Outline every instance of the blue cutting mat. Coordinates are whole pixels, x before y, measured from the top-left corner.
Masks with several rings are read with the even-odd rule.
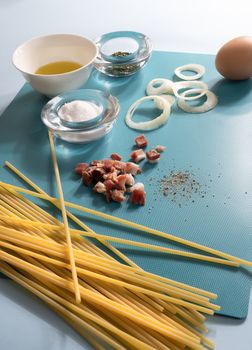
[[[66,199],[105,212],[141,223],[224,251],[244,258],[252,260],[251,214],[252,202],[252,187],[251,183],[252,163],[252,81],[231,82],[221,79],[214,67],[214,57],[209,55],[160,52],[154,52],[147,66],[136,75],[128,78],[112,79],[94,71],[86,87],[111,91],[120,101],[121,109],[119,120],[111,133],[100,141],[87,145],[72,145],[60,141],[56,142],[59,165]],[[127,128],[124,123],[124,116],[131,103],[144,95],[146,85],[151,79],[159,77],[173,79],[173,71],[178,66],[192,62],[203,64],[206,68],[204,80],[219,97],[219,103],[215,109],[203,115],[193,115],[185,113],[174,106],[168,123],[160,129],[146,133],[151,147],[161,143],[167,147],[158,165],[152,166],[144,165],[142,174],[136,178],[146,184],[147,202],[144,207],[134,207],[128,203],[119,204],[113,203],[107,204],[103,197],[92,193],[91,189],[83,186],[73,172],[74,165],[79,162],[108,157],[114,152],[120,153],[126,161],[132,149],[137,132]],[[7,159],[51,195],[56,194],[56,189],[47,137],[47,131],[40,119],[40,112],[47,99],[34,91],[26,84],[0,118],[0,161],[2,165]],[[247,314],[252,277],[251,270],[243,268],[239,269],[222,267],[173,257],[168,255],[144,251],[120,246],[121,250],[146,270],[215,292],[219,295],[218,303],[222,306],[221,314],[244,319]],[[101,222],[79,215],[93,228],[98,232],[156,244],[174,246],[161,239],[146,234],[124,230],[114,225],[102,225]],[[160,180],[172,172],[186,172],[194,183],[185,192],[171,193],[166,197],[160,186]],[[11,175],[6,169],[1,169],[1,180],[20,185],[19,180]],[[142,114],[149,114],[144,107],[138,112]]]

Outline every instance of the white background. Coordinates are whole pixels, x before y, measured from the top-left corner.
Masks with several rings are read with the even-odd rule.
[[[14,50],[19,44],[33,37],[53,33],[76,33],[93,39],[104,33],[116,30],[134,30],[147,34],[153,41],[154,49],[159,50],[192,52],[211,53],[215,54],[224,43],[234,37],[241,35],[252,35],[251,14],[251,1],[215,0],[208,1],[200,0],[180,0],[175,1],[161,0],[106,0],[93,0],[89,1],[81,0],[38,0],[0,0],[0,112],[4,109],[17,92],[23,83],[22,77],[14,68],[11,63],[11,57]],[[212,337],[216,340],[218,350],[252,350],[252,308],[250,308],[249,318],[243,322],[226,318],[215,318],[209,322]]]

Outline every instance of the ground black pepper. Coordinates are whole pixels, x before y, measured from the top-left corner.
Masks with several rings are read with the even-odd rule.
[[[159,189],[161,193],[165,196],[173,197],[171,198],[176,201],[182,198],[186,198],[187,199],[191,198],[194,193],[198,193],[201,187],[198,181],[194,180],[194,174],[188,171],[172,171],[168,174],[163,176],[159,182]]]
[[[149,185],[157,187],[157,188],[154,192],[154,200],[161,196],[167,197],[168,200],[177,204],[181,208],[183,204],[189,200],[193,203],[195,202],[195,198],[192,197],[196,195],[201,198],[205,198],[206,192],[203,187],[197,180],[193,172],[188,170],[182,171],[175,170],[171,170],[161,178],[158,180],[152,177],[149,181]]]

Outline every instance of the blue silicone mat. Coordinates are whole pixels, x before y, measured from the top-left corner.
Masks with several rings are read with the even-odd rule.
[[[114,79],[94,71],[86,87],[104,90],[108,90],[119,99],[121,106],[119,120],[111,133],[101,140],[88,145],[73,145],[57,140],[56,147],[64,191],[65,199],[92,208],[124,218],[210,246],[252,261],[252,218],[251,214],[252,204],[252,81],[229,82],[221,78],[214,68],[214,56],[182,53],[154,52],[147,66],[133,77]],[[161,144],[167,147],[158,165],[152,166],[143,163],[143,173],[137,176],[137,180],[145,183],[147,198],[146,206],[136,208],[127,202],[122,204],[108,203],[103,198],[82,185],[80,179],[73,174],[74,165],[79,162],[108,157],[114,152],[120,153],[124,160],[128,160],[137,132],[126,127],[124,117],[129,106],[138,98],[144,96],[147,83],[154,78],[161,77],[173,79],[174,68],[187,63],[201,63],[207,68],[204,80],[218,96],[220,102],[215,109],[205,114],[193,115],[185,113],[174,106],[167,124],[158,130],[146,133],[150,146]],[[7,159],[46,191],[54,196],[57,192],[52,167],[46,129],[40,119],[41,109],[48,99],[35,92],[26,84],[0,118],[0,161],[2,166]],[[222,307],[221,314],[238,318],[245,318],[247,314],[252,277],[251,270],[244,268],[236,269],[188,260],[167,255],[117,245],[124,253],[146,270],[215,292],[219,295],[218,302]],[[82,215],[78,216],[98,232],[176,248],[185,249],[153,236],[125,229]],[[165,195],[162,181],[173,172],[187,173],[191,181],[183,194],[183,189]],[[22,184],[6,169],[1,167],[1,180],[18,185]],[[144,105],[137,114],[143,119],[151,115]]]

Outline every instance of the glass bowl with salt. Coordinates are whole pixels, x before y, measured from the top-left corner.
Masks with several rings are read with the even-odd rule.
[[[56,136],[65,141],[73,143],[86,143],[97,140],[108,134],[112,129],[117,119],[120,109],[118,100],[113,96],[103,91],[90,89],[78,89],[55,97],[48,102],[42,109],[41,116],[43,122],[54,134]]]

